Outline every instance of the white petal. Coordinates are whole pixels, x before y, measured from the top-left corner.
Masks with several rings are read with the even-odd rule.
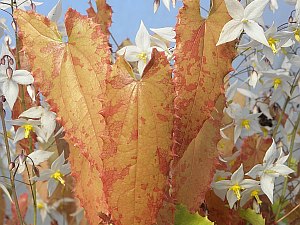
[[[218,41],[216,45],[218,46],[219,45],[228,42],[232,41],[239,37],[243,30],[243,26],[242,22],[234,20],[230,20],[232,21],[227,22],[224,26],[222,30]]]
[[[49,159],[53,154],[53,152],[43,151],[45,150],[35,150],[35,151],[29,154],[28,157],[32,159],[35,165],[36,166],[45,161]],[[32,165],[32,163],[30,159],[27,163]]]
[[[251,20],[248,21],[248,22],[244,24],[244,27],[245,33],[253,39],[269,47],[269,45],[264,33],[263,28],[260,26],[255,22]]]
[[[19,84],[26,85],[32,84],[34,81],[34,79],[32,75],[26,70],[15,70],[13,73],[12,80],[13,80]]]
[[[273,163],[274,163],[275,159],[278,157],[278,153],[274,139],[273,138],[272,144],[269,148],[265,154],[263,161],[264,164],[269,165]]]
[[[237,91],[241,93],[243,95],[251,99],[256,99],[259,97],[257,95],[250,91],[246,89],[241,88],[237,88]]]
[[[273,205],[273,198],[274,182],[274,178],[270,176],[263,174],[260,181],[261,181],[261,188],[262,190],[267,196]]]
[[[140,60],[138,56],[141,52],[142,54],[142,50],[136,46],[127,46],[125,52],[125,59],[130,62],[135,62]]]
[[[58,183],[56,180],[52,179],[51,178],[48,182],[48,192],[49,196],[52,196],[53,193],[57,187]]]
[[[60,0],[58,2],[51,10],[48,14],[47,17],[52,21],[56,22],[58,21],[62,14],[62,1]]]
[[[140,75],[142,76],[143,74],[143,72],[146,66],[146,64],[143,60],[139,60],[138,63],[138,70]]]
[[[234,142],[235,144],[241,134],[242,129],[240,125],[236,125],[234,129]]]
[[[176,34],[173,27],[166,27],[162,28],[158,28],[154,29],[155,28],[150,28],[150,30],[157,34],[164,39],[171,42],[175,42],[176,41],[175,38]]]
[[[162,0],[164,5],[165,5],[168,10],[170,11],[170,0]]]
[[[227,193],[226,197],[230,207],[232,209],[236,201],[238,200],[236,195],[235,194],[232,190],[229,190]]]
[[[281,176],[287,175],[291,173],[296,172],[288,167],[288,166],[280,164],[278,164],[273,167],[271,169],[275,171],[281,175],[283,175]]]
[[[259,165],[255,165],[248,173],[245,174],[248,176],[254,179],[258,176],[259,176],[261,175],[263,170],[264,170],[264,168],[261,164],[257,164]]]
[[[235,183],[239,183],[243,180],[244,176],[243,165],[242,163],[239,168],[232,174],[231,178],[231,182],[235,184]]]
[[[61,168],[61,167],[64,163],[65,161],[64,152],[62,152],[60,156],[52,163],[51,168],[54,172],[55,171]]]
[[[229,14],[233,19],[238,20],[242,20],[242,19],[244,16],[244,8],[240,2],[236,0],[225,0],[226,6]]]
[[[144,51],[148,50],[150,47],[150,36],[147,30],[142,21],[141,22],[140,27],[136,35],[135,42],[137,47],[138,47]]]
[[[21,127],[17,129],[14,139],[14,143],[16,143],[16,142],[25,138],[24,136],[25,130],[23,127]]]
[[[32,118],[37,119],[41,117],[43,112],[44,112],[44,108],[42,106],[38,106],[36,107],[32,107],[25,111],[19,115],[19,118],[22,117]]]
[[[270,0],[256,0],[252,2],[245,8],[245,10],[244,14],[246,19],[251,20],[255,20],[262,16],[264,10],[269,1]]]
[[[3,89],[2,87],[3,93],[9,105],[10,109],[13,109],[13,107],[17,99],[19,91],[19,88],[17,83],[9,79],[3,83]]]

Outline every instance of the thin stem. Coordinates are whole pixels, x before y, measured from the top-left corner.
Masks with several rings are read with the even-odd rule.
[[[33,208],[34,212],[34,216],[33,220],[34,220],[33,224],[36,225],[37,219],[37,209],[36,194],[36,188],[34,183],[33,185],[30,179],[30,174],[27,163],[26,164],[26,159],[25,161],[25,165],[28,176],[28,179],[31,192],[32,196],[33,203],[34,207]]]
[[[287,165],[290,167],[292,160],[292,156],[295,139],[297,132],[298,127],[300,122],[300,112],[297,119],[297,120],[293,129],[291,137],[291,141],[289,151],[289,156],[287,161]],[[282,191],[281,195],[279,199],[279,203],[276,214],[275,219],[276,222],[278,218],[282,207],[283,200],[285,197],[287,186],[288,180],[288,176],[286,176],[284,182]]]
[[[291,214],[297,209],[300,207],[300,204],[298,204],[298,205],[294,207],[291,211],[286,214],[285,215],[275,222],[277,224],[283,220]]]
[[[13,171],[12,170],[8,170],[10,171],[10,180],[12,192],[12,195],[17,213],[18,218],[21,225],[24,225],[23,219],[21,213],[18,201],[18,199],[15,186]],[[3,103],[0,103],[0,114],[4,136],[4,140],[6,149],[8,165],[10,165],[11,161],[11,157],[10,152],[9,143],[8,141],[6,128],[4,111],[3,107]]]

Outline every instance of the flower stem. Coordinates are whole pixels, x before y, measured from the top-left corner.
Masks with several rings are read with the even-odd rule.
[[[11,161],[11,157],[10,152],[8,138],[6,128],[4,111],[3,104],[1,101],[0,106],[0,114],[4,136],[4,140],[6,149],[8,165],[10,165]],[[10,171],[10,180],[12,192],[12,195],[17,213],[18,218],[21,225],[24,225],[23,219],[21,213],[18,201],[18,199],[16,191],[14,179],[14,175],[12,170],[8,170]]]
[[[287,162],[287,164],[290,168],[292,160],[292,156],[295,139],[297,132],[300,121],[300,114],[299,112],[297,120],[294,126],[292,133],[290,146],[289,151],[289,156]],[[278,218],[281,210],[283,201],[285,197],[287,186],[288,180],[288,176],[286,176],[284,180],[283,188],[282,191],[281,195],[279,199],[279,203],[275,217],[275,221],[277,221]]]

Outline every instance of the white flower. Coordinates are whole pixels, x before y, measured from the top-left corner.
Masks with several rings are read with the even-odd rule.
[[[47,142],[53,133],[55,129],[56,125],[56,114],[53,112],[49,111],[49,107],[37,106],[38,107],[33,107],[25,111],[19,115],[19,117],[23,117],[36,119],[40,119],[41,123],[40,125],[42,130],[45,134],[45,138],[43,141]]]
[[[38,120],[28,120],[21,118],[22,119],[11,120],[7,121],[12,125],[20,126],[17,130],[15,135],[14,142],[15,143],[20,140],[29,138],[31,132],[35,132],[37,136],[45,140],[45,135],[44,133],[39,126],[42,123]]]
[[[50,169],[46,169],[41,172],[39,177],[33,177],[32,179],[36,181],[44,181],[48,180],[48,190],[49,196],[51,196],[55,190],[58,184],[59,183],[63,185],[65,185],[65,183],[64,176],[69,174],[71,172],[70,165],[69,163],[65,164],[64,152],[62,152],[62,154],[51,164],[51,168]]]
[[[140,27],[137,33],[135,40],[136,46],[133,45],[127,46],[121,49],[117,52],[120,55],[126,54],[124,56],[127,61],[132,62],[138,62],[138,69],[140,76],[142,76],[144,69],[151,58],[152,48],[150,45],[151,44],[150,37],[150,36],[147,30],[142,21],[141,22]]]
[[[156,12],[160,4],[160,0],[154,0],[154,13]],[[169,12],[170,10],[170,0],[162,0],[163,3],[168,10]],[[176,0],[172,0],[173,7],[175,8]]]
[[[254,133],[258,133],[262,131],[261,130],[258,121],[258,117],[259,117],[261,113],[257,113],[251,114],[249,113],[249,109],[245,108],[241,108],[239,104],[230,104],[228,108],[225,109],[227,114],[232,118],[234,119],[235,126],[234,133],[234,142],[235,144],[240,135],[241,136],[250,136],[254,134]]]
[[[249,179],[243,179],[244,177],[243,165],[241,163],[241,165],[238,169],[238,170],[233,173],[230,180],[222,180],[217,182],[213,184],[214,191],[216,192],[220,192],[219,195],[223,195],[221,194],[224,193],[224,190],[227,190],[226,197],[229,204],[230,208],[233,208],[234,204],[239,200],[241,199],[241,192],[245,189],[251,188],[255,185],[257,185],[257,181]]]
[[[273,198],[274,182],[275,178],[281,176],[285,176],[289,174],[294,172],[294,170],[290,169],[287,165],[283,165],[287,159],[289,155],[285,156],[283,153],[281,148],[280,153],[277,149],[274,139],[272,144],[267,151],[265,155],[263,160],[263,164],[259,164],[255,166],[247,173],[245,174],[255,179],[256,177],[260,177],[261,187],[263,191],[267,196],[271,202],[272,204],[273,202]]]
[[[217,44],[218,45],[228,42],[232,41],[239,37],[243,30],[244,30],[247,35],[253,39],[267,46],[269,45],[264,34],[263,28],[255,21],[262,16],[264,9],[270,0],[256,0],[252,2],[244,8],[240,2],[236,0],[225,0],[226,6],[228,11],[230,15],[233,19],[226,23],[223,28],[221,32],[219,40]]]
[[[272,87],[274,89],[272,95],[270,104],[272,104],[277,101],[282,97],[286,95],[290,96],[291,85],[293,81],[292,77],[287,74],[290,72],[278,70],[277,71],[273,70],[265,71],[263,77],[265,80],[263,85],[264,89],[268,90]]]
[[[162,28],[150,28],[151,32],[152,31],[164,39],[170,42],[174,42],[176,41],[175,38],[176,34],[174,28],[172,27],[166,27]]]
[[[274,13],[277,9],[278,11],[278,5],[277,0],[270,0],[270,8],[273,12]]]
[[[3,44],[1,55],[2,53],[1,62],[0,82],[2,85],[2,91],[8,103],[10,108],[13,109],[13,107],[18,96],[19,91],[19,87],[18,84],[24,85],[28,85],[32,83],[33,83],[34,80],[32,75],[28,71],[24,70],[15,70],[16,66],[15,64],[15,60],[11,54],[5,46]]]

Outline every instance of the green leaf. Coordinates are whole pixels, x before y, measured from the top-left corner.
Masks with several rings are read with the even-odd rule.
[[[247,221],[248,222],[254,225],[265,225],[265,220],[262,216],[261,214],[258,214],[253,210],[249,208],[248,209],[244,210],[246,209],[240,209],[239,211],[240,217]]]
[[[203,217],[198,214],[199,213],[191,214],[185,206],[181,204],[176,206],[175,219],[175,225],[213,225],[214,223],[209,220],[208,219],[207,217]]]

